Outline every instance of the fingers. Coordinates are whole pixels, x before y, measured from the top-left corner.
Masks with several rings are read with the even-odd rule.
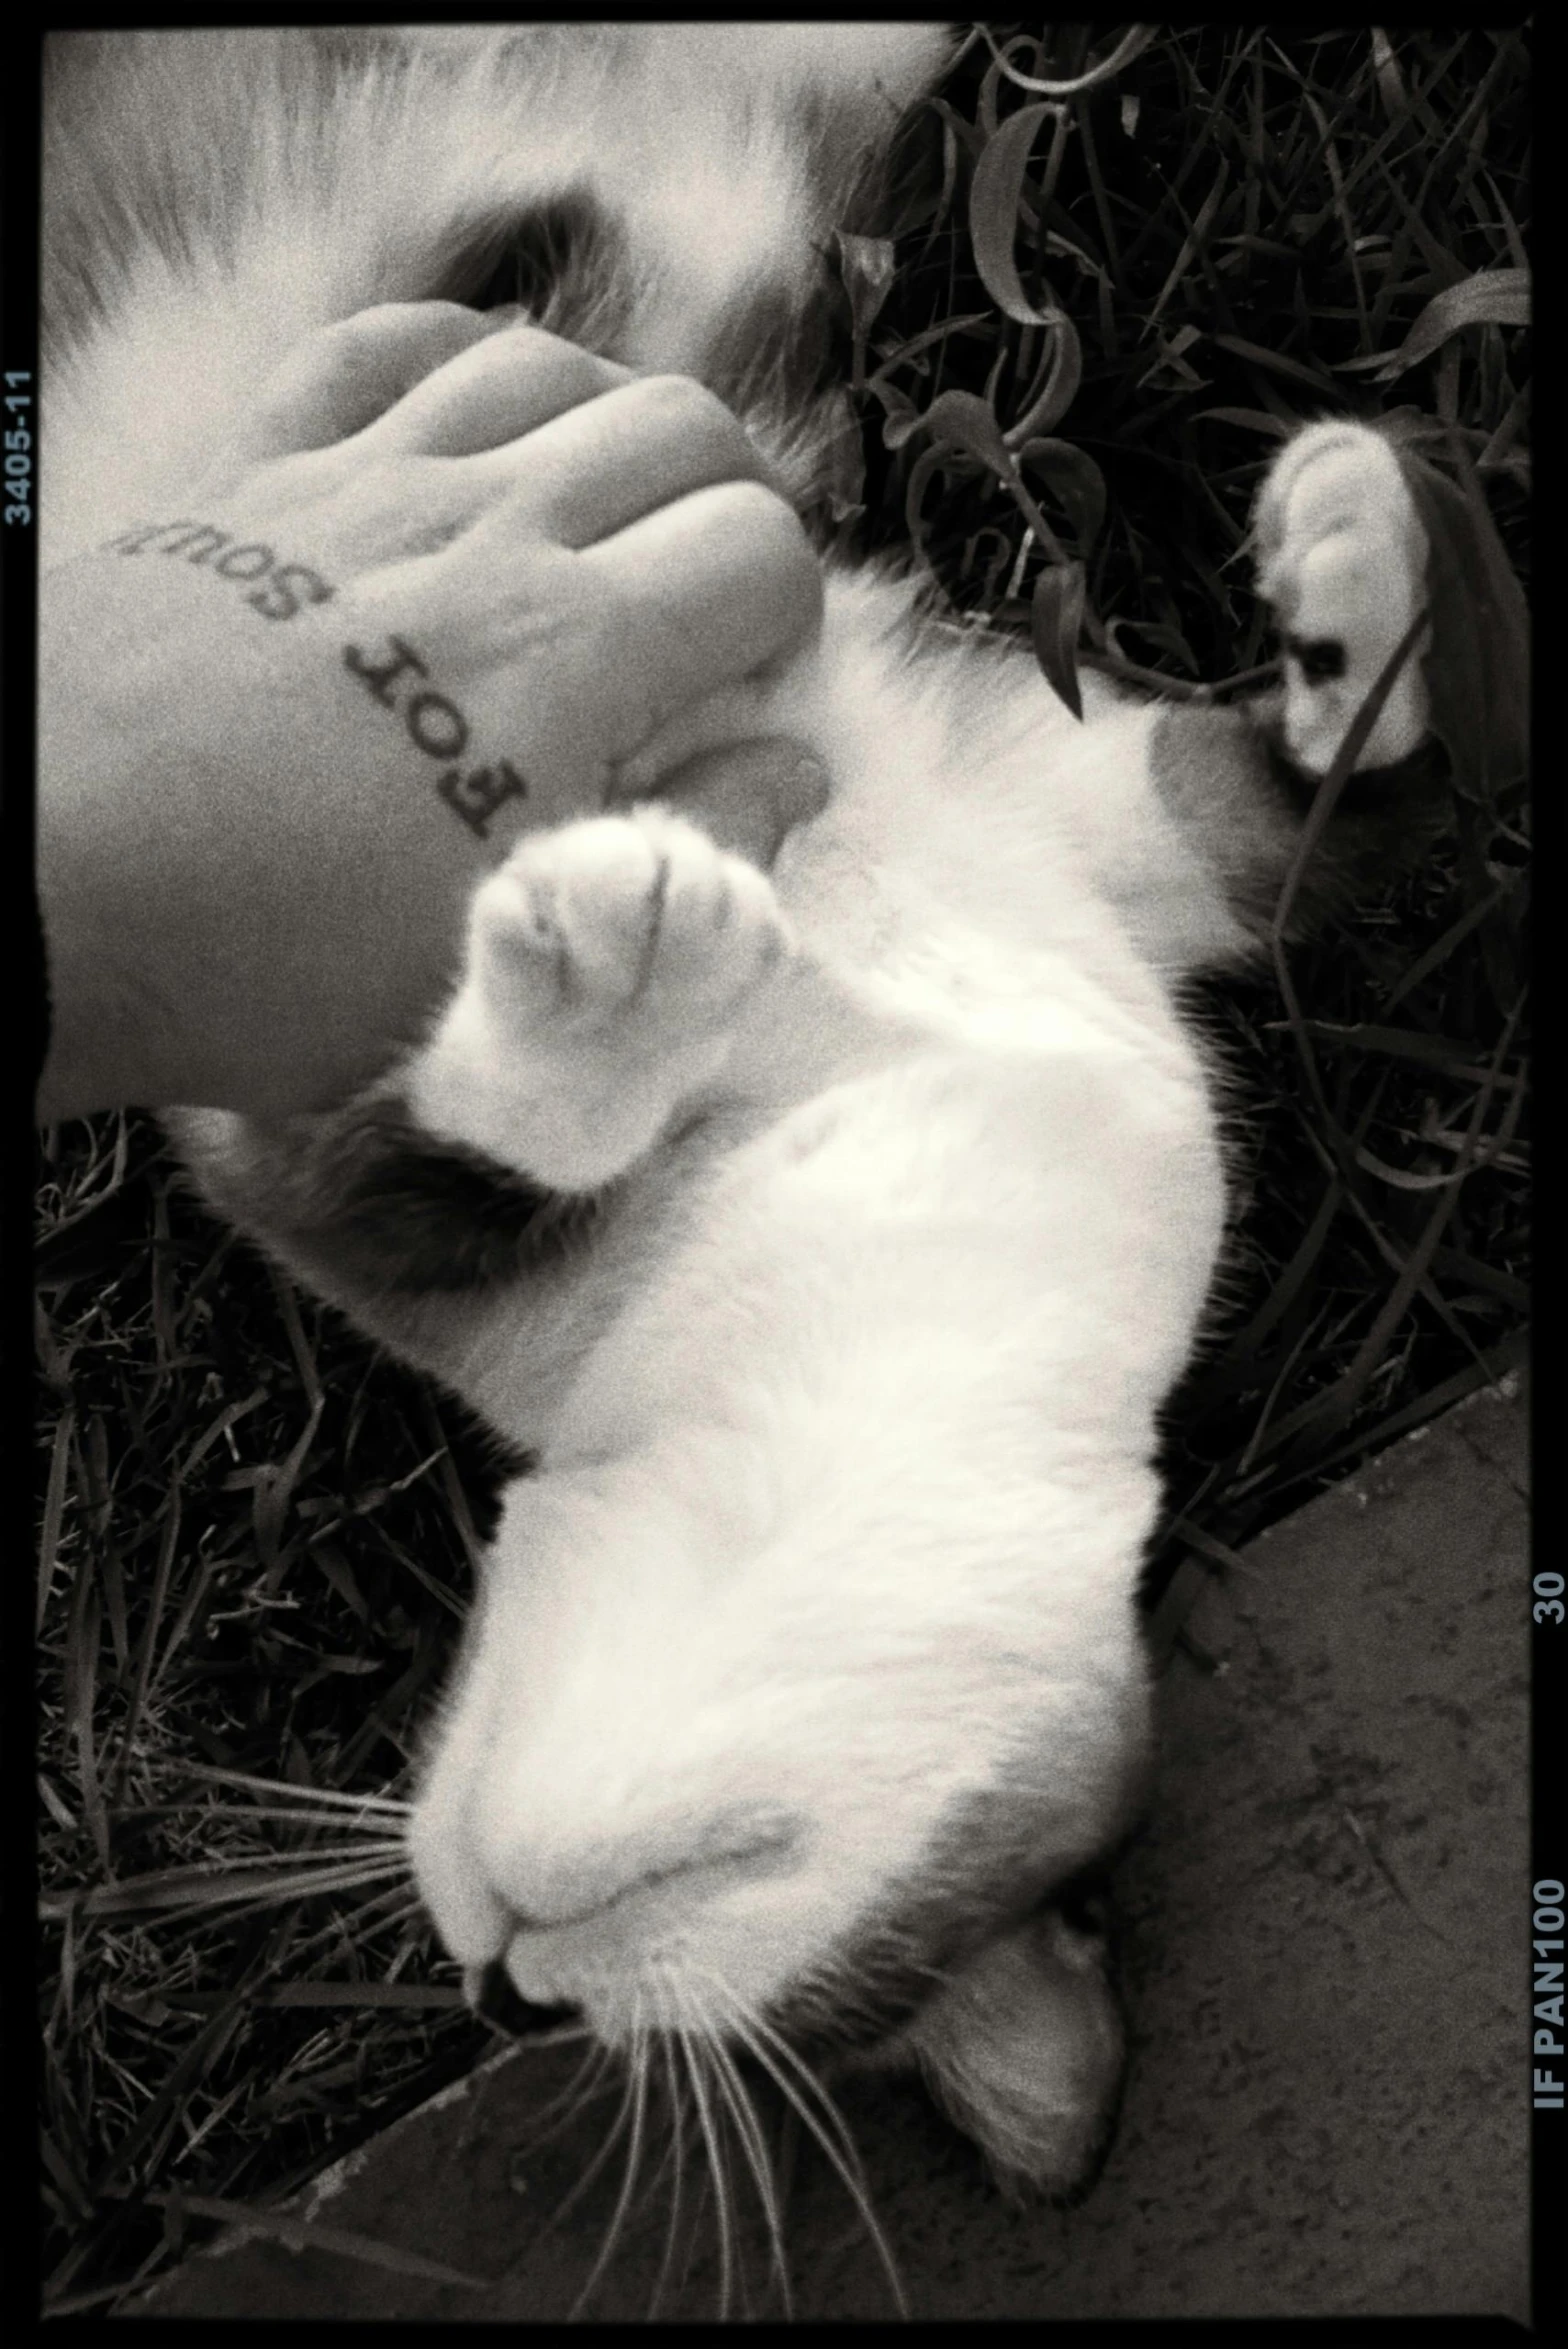
[[[276,490],[316,512],[317,535],[367,592],[380,572],[384,590],[419,609],[422,593],[459,628],[467,667],[477,682],[489,662],[532,664],[549,641],[553,691],[534,728],[540,755],[572,757],[556,739],[569,714],[587,760],[615,764],[632,754],[682,709],[796,651],[819,625],[822,595],[819,567],[792,509],[763,484],[764,465],[739,422],[712,393],[685,377],[640,377],[531,327],[495,321],[455,304],[385,305],[311,338],[270,391],[257,420],[258,434],[307,457]]]
[[[360,439],[362,447],[378,456],[425,455],[463,457],[484,451],[500,451],[562,415],[631,381],[628,370],[530,326],[510,324],[502,331],[471,342],[437,372],[428,374]]]
[[[639,695],[657,724],[685,705],[802,646],[817,631],[823,605],[820,567],[797,517],[783,501],[755,481],[734,481],[699,491],[642,518],[578,556],[587,574],[602,578],[604,597],[635,656],[605,688]],[[632,743],[647,739],[653,725],[644,724]]]
[[[736,416],[713,394],[690,378],[665,375],[631,379],[533,429],[524,449],[496,450],[493,467],[516,469],[511,499],[526,527],[574,549],[588,547],[693,492],[724,483],[762,480],[765,466]]]
[[[257,410],[244,432],[241,454],[247,461],[323,448],[358,432],[401,402],[412,387],[497,331],[494,317],[453,303],[385,304],[335,323],[310,336],[296,348],[264,390]]]

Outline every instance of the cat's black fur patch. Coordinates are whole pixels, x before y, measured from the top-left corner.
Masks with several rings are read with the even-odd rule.
[[[602,302],[624,273],[617,265],[620,255],[613,224],[588,189],[567,189],[537,203],[524,215],[505,222],[482,241],[482,272],[477,283],[463,288],[459,296],[480,311],[518,302],[536,321],[574,301],[581,308],[588,299]]]
[[[472,1147],[433,1136],[417,1125],[400,1094],[388,1092],[326,1117],[251,1124],[243,1139],[245,1192],[271,1201],[262,1234],[330,1262],[334,1275],[374,1296],[475,1293],[563,1263],[583,1252],[603,1209],[603,1194],[562,1194],[532,1182]],[[205,1164],[198,1145],[192,1159],[210,1195],[222,1209],[235,1171],[218,1159]],[[191,1155],[191,1138],[176,1134]]]
[[[380,1284],[406,1291],[464,1291],[512,1280],[532,1269],[563,1262],[582,1249],[599,1210],[596,1196],[560,1194],[533,1183],[475,1150],[423,1133],[400,1102],[386,1100],[362,1113],[337,1210],[335,1239],[345,1242],[379,1268]]]
[[[1430,823],[1445,809],[1442,793],[1450,775],[1450,763],[1442,744],[1431,736],[1399,762],[1360,769],[1346,778],[1335,800],[1335,820],[1360,817],[1396,831],[1396,844],[1405,838],[1407,820],[1414,815]],[[1272,729],[1263,729],[1261,736],[1268,758],[1271,778],[1298,813],[1306,813],[1321,787],[1323,778],[1309,774],[1290,761],[1279,735]]]
[[[1260,940],[1268,937],[1293,844],[1322,790],[1323,780],[1295,764],[1285,745],[1282,696],[1269,692],[1234,704],[1162,710],[1153,739],[1151,762],[1159,796],[1204,855],[1236,918]],[[1332,814],[1296,887],[1289,934],[1301,936],[1353,900],[1359,888],[1413,862],[1450,818],[1449,763],[1442,744],[1430,737],[1402,761],[1348,775],[1336,794]]]

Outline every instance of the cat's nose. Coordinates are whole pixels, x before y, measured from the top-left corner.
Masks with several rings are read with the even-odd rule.
[[[481,1971],[477,1983],[469,1986],[470,2001],[476,2013],[494,2029],[514,2039],[536,2036],[579,2020],[581,2010],[573,2004],[538,2004],[524,1999],[514,1985],[503,1963],[497,1958]]]

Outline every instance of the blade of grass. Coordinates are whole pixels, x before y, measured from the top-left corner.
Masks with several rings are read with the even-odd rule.
[[[327,2226],[254,2205],[175,2190],[146,2196],[149,2206],[224,2222],[239,2238],[275,2239],[295,2251],[316,2249],[396,2274],[433,2282],[485,2289],[488,2281],[393,2244],[347,2230]]]

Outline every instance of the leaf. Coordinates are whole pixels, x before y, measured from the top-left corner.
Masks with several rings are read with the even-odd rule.
[[[1260,410],[1222,405],[1196,412],[1193,422],[1209,419],[1228,423],[1244,429],[1263,433],[1274,439],[1283,439],[1289,437],[1294,427],[1284,419]]]
[[[1374,380],[1388,383],[1432,355],[1451,335],[1475,324],[1529,325],[1531,317],[1531,272],[1519,267],[1476,271],[1460,283],[1444,288],[1428,302],[1397,351],[1373,354],[1338,364],[1337,372],[1378,371]]]
[[[1083,563],[1075,561],[1045,570],[1035,584],[1031,614],[1031,632],[1037,661],[1051,689],[1081,723],[1083,711],[1076,656],[1077,641],[1085,602],[1085,571]]]
[[[467,1995],[461,1989],[400,1982],[306,1981],[280,1984],[257,1995],[246,2003],[274,2008],[373,2009],[396,2011],[456,2011],[468,2007]]]
[[[1080,555],[1087,561],[1103,527],[1106,507],[1106,486],[1100,468],[1084,451],[1063,439],[1047,438],[1029,441],[1018,453],[1019,466],[1030,465],[1042,474],[1071,519]]]
[[[894,278],[894,250],[891,238],[860,236],[838,230],[836,235],[840,272],[850,304],[852,330],[856,345],[861,345],[884,304]]]
[[[994,324],[991,311],[983,311],[946,318],[914,335],[890,350],[884,349],[881,354],[881,365],[868,381],[868,388],[875,390],[895,367],[908,366],[929,347],[977,327],[990,329]],[[925,372],[924,368],[913,371]]]
[[[992,409],[979,396],[959,389],[941,393],[919,421],[931,430],[935,440],[951,444],[980,460],[1005,480],[1014,474],[1014,459],[1005,442]]]
[[[1489,1071],[1472,1066],[1474,1044],[1427,1032],[1367,1023],[1342,1024],[1320,1019],[1307,1019],[1303,1024],[1310,1035],[1359,1049],[1415,1060],[1461,1080],[1488,1081]],[[1489,1080],[1499,1084],[1513,1081],[1493,1072]]]
[[[1122,652],[1121,637],[1129,630],[1178,660],[1189,676],[1197,674],[1198,663],[1191,647],[1179,628],[1172,624],[1144,619],[1119,618],[1107,625],[1107,639],[1113,651],[1125,659],[1130,657]]]
[[[967,155],[977,156],[982,149],[983,135],[977,124],[966,120],[945,98],[934,96],[926,101]]]
[[[1427,304],[1401,347],[1389,376],[1402,372],[1427,357],[1453,334],[1472,324],[1528,325],[1531,314],[1531,274],[1520,267],[1478,271],[1460,284],[1442,290]]]
[[[1397,122],[1409,108],[1399,66],[1386,30],[1375,25],[1370,31],[1375,73],[1381,100],[1390,121]]]
[[[1529,617],[1525,600],[1479,492],[1472,496],[1405,448],[1397,453],[1430,547],[1426,591],[1433,635],[1423,666],[1431,704],[1431,729],[1448,751],[1455,783],[1462,793],[1488,798],[1523,778],[1529,766]]]
[[[369,1605],[359,1587],[349,1563],[337,1545],[324,1537],[319,1537],[310,1543],[307,1553],[342,1600],[362,1622],[368,1622],[370,1617]]]
[[[1039,125],[1048,115],[1059,116],[1059,109],[1045,102],[1022,109],[1007,120],[987,144],[975,167],[970,194],[970,234],[976,265],[988,293],[1007,316],[1022,324],[1050,325],[1063,315],[1053,296],[1045,310],[1036,308],[1025,294],[1013,254],[1027,157]]]
[[[1229,177],[1229,164],[1222,158],[1213,184],[1184,239],[1182,246],[1147,317],[1146,324],[1150,329],[1158,322],[1171,296],[1184,277],[1194,257],[1203,253]],[[1224,342],[1226,337],[1215,335],[1215,342]],[[1243,351],[1252,351],[1252,346],[1242,345]]]
[[[998,48],[988,26],[981,25],[981,29],[1007,79],[1020,88],[1041,93],[1056,99],[1067,98],[1088,90],[1111,78],[1146,49],[1158,37],[1159,27],[1132,27],[1109,57],[1075,77],[1064,80],[1044,80],[1026,76],[1013,67]]]
[[[1037,395],[1032,392],[1023,412],[1003,435],[1008,446],[1015,450],[1032,435],[1050,433],[1066,413],[1077,394],[1082,374],[1082,346],[1074,323],[1064,316],[1049,326],[1048,363]]]
[[[1303,383],[1321,395],[1336,397],[1335,388],[1324,373],[1285,354],[1269,350],[1234,335],[1218,332],[1209,337],[1213,344],[1251,362],[1267,371],[1281,375],[1292,381]]]
[[[245,2235],[277,2239],[294,2252],[314,2248],[356,2260],[388,2272],[440,2283],[483,2288],[486,2281],[396,2245],[352,2231],[318,2225],[316,2221],[227,2198],[187,2194],[177,2189],[170,2193],[154,2193],[145,2197],[150,2204],[223,2222]]]
[[[904,518],[906,535],[918,558],[930,569],[930,558],[921,529],[923,500],[927,482],[944,464],[946,452],[942,447],[932,447],[922,452],[913,465],[906,485]]]
[[[830,517],[836,525],[864,512],[865,476],[865,456],[859,433],[850,418],[848,429],[843,427],[823,439],[819,477]]]
[[[894,386],[878,377],[869,378],[866,388],[876,396],[886,411],[882,432],[884,446],[891,451],[900,448],[921,426],[923,418],[911,400]]]

